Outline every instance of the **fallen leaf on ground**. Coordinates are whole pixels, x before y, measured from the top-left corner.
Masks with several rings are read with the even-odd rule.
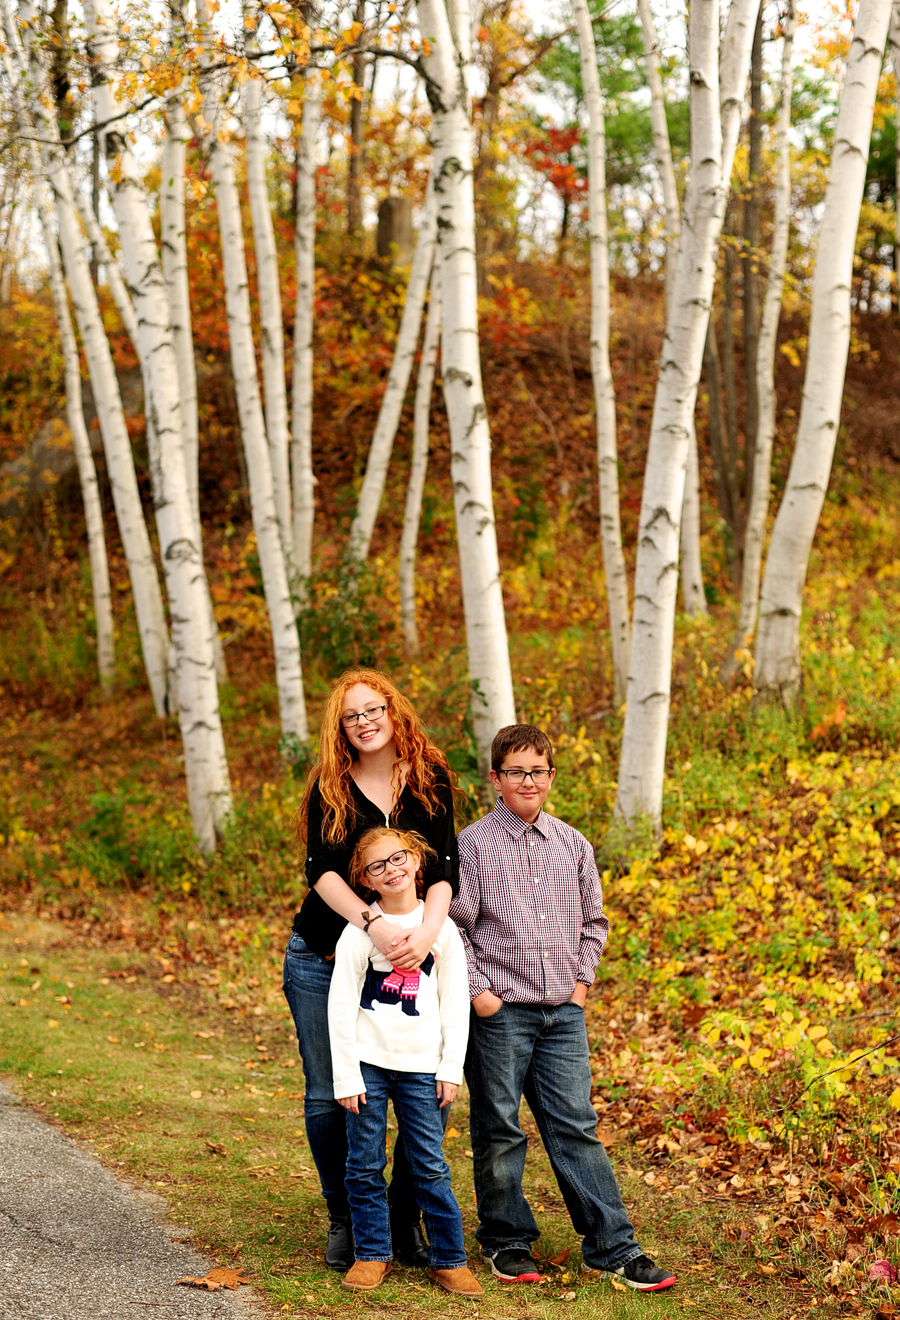
[[[547,1264],[551,1266],[561,1266],[568,1260],[570,1253],[570,1249],[566,1249],[562,1252],[553,1258],[548,1259]]]
[[[613,1288],[619,1291],[627,1291],[628,1289],[626,1284],[622,1282],[615,1276],[611,1276],[610,1280]]]
[[[882,1259],[876,1261],[869,1267],[868,1276],[870,1281],[875,1282],[882,1282],[893,1284],[898,1280],[898,1271],[891,1263],[886,1260]]]
[[[245,1276],[243,1272],[229,1267],[216,1267],[209,1270],[202,1278],[186,1276],[176,1281],[179,1284],[213,1291],[224,1288],[236,1291],[241,1284],[250,1284],[251,1280]]]

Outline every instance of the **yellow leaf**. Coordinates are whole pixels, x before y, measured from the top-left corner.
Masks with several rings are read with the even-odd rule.
[[[812,1026],[808,1032],[808,1038],[812,1041],[819,1040],[828,1035],[828,1029],[823,1026]]]
[[[202,1098],[202,1094],[203,1094],[201,1090],[192,1090],[190,1094],[191,1098],[196,1099]]]
[[[900,1111],[900,1085],[891,1094],[888,1101],[889,1106],[896,1111]]]

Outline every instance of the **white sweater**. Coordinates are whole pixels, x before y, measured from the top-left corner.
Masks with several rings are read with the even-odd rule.
[[[365,1092],[360,1066],[362,1061],[388,1070],[432,1074],[438,1080],[458,1084],[462,1081],[470,1012],[467,965],[462,939],[454,923],[447,918],[418,975],[396,974],[365,932],[348,923],[338,942],[328,1004],[335,1098],[340,1099]],[[424,907],[421,902],[415,912],[402,917],[383,916],[388,923],[406,928],[422,924]]]

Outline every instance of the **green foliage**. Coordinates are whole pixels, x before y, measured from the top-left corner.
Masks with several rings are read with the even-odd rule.
[[[330,680],[348,668],[359,666],[371,667],[381,665],[390,666],[394,650],[392,643],[383,644],[379,628],[379,619],[371,598],[373,586],[370,570],[366,567],[354,569],[340,563],[315,575],[310,581],[307,600],[297,615],[303,654]]]

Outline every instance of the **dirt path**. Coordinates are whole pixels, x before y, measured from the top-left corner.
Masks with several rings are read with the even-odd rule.
[[[263,1310],[248,1289],[210,1293],[176,1285],[178,1277],[204,1275],[212,1263],[188,1247],[172,1241],[161,1220],[159,1199],[123,1184],[90,1155],[18,1103],[13,1093],[0,1081],[0,1317],[5,1320],[122,1320],[128,1317],[158,1317],[163,1320],[262,1320]]]

